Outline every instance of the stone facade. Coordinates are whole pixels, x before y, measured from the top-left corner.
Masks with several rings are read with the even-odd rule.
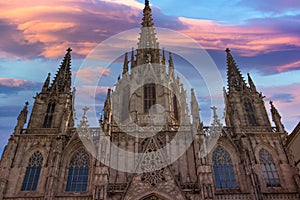
[[[227,52],[228,89],[224,89],[225,111],[225,126],[221,123],[213,107],[213,123],[209,126],[204,126],[201,122],[198,103],[194,91],[191,91],[191,105],[189,111],[186,93],[179,78],[175,76],[172,54],[166,56],[164,50],[160,50],[155,34],[149,2],[145,1],[144,16],[137,50],[132,50],[131,59],[125,54],[122,78],[118,80],[115,91],[108,90],[104,108],[104,113],[99,122],[99,127],[89,127],[86,113],[88,109],[84,107],[84,114],[78,127],[74,128],[74,93],[71,89],[71,49],[68,50],[51,85],[49,73],[40,93],[36,95],[27,129],[23,127],[27,119],[27,102],[20,113],[16,127],[2,155],[0,166],[0,199],[45,200],[113,200],[126,199],[147,200],[188,199],[192,200],[235,199],[300,199],[300,178],[297,168],[286,144],[287,135],[277,110],[271,102],[271,112],[275,127],[272,127],[267,114],[262,94],[258,92],[249,74],[247,85],[228,48]]]
[[[300,141],[300,121],[292,132],[288,137],[287,142],[287,147],[291,152],[293,157],[294,157],[295,164],[300,170],[300,149],[298,145],[299,145]],[[300,171],[299,172],[300,174]]]

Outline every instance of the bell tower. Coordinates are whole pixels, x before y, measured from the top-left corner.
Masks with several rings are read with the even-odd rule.
[[[242,128],[257,127],[263,127],[271,131],[271,126],[266,110],[263,100],[264,96],[256,90],[256,87],[249,73],[247,74],[248,78],[248,86],[245,81],[229,49],[227,47],[226,51],[227,57],[227,72],[228,92],[224,88],[225,108],[225,118],[227,126],[233,126],[238,133]]]
[[[71,56],[70,52],[72,51],[69,47],[66,53],[54,79],[50,86],[50,72],[48,75],[43,85],[41,92],[34,96],[35,100],[30,118],[28,125],[28,128],[57,128],[61,131],[65,131],[67,127],[74,127],[73,112],[73,103],[74,95],[71,89]]]

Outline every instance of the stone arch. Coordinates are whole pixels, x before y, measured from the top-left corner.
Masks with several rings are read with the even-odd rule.
[[[269,153],[270,153],[274,162],[275,168],[279,177],[280,184],[281,186],[286,185],[285,180],[283,176],[283,172],[280,165],[281,162],[278,154],[276,150],[269,144],[265,143],[261,143],[256,146],[254,151],[256,162],[257,162],[256,167],[256,174],[262,186],[265,190],[268,189],[264,179],[262,169],[260,165],[260,157],[259,155],[260,151],[264,149],[265,150]]]
[[[243,182],[241,177],[242,177],[244,173],[240,171],[242,170],[242,168],[240,162],[241,164],[240,156],[237,151],[235,147],[228,141],[224,139],[222,139],[218,141],[218,142],[211,150],[208,157],[210,163],[213,163],[213,154],[217,148],[217,147],[221,147],[222,148],[227,152],[229,153],[233,167],[236,184],[235,190],[236,189],[238,189],[242,187],[242,185],[241,183]],[[214,185],[216,188],[216,182],[214,177],[214,173],[213,173],[213,177]],[[213,171],[213,169],[211,170]]]
[[[71,160],[74,154],[81,149],[84,149],[87,153],[89,156],[89,178],[87,187],[86,191],[87,191],[91,190],[92,186],[91,187],[92,180],[93,164],[94,160],[92,155],[91,154],[85,147],[80,139],[77,135],[74,135],[73,137],[64,150],[62,154],[61,161],[61,168],[59,176],[58,186],[57,187],[60,192],[66,192],[66,187],[68,175],[68,167]]]
[[[44,146],[38,144],[33,146],[32,146],[25,152],[23,157],[21,159],[19,165],[20,170],[19,172],[17,184],[17,191],[22,192],[31,192],[36,193],[37,191],[41,191],[42,189],[45,184],[45,179],[40,178],[43,177],[45,177],[47,173],[47,167],[48,155],[47,151]],[[29,160],[34,153],[38,151],[39,152],[40,152],[43,158],[41,169],[37,186],[37,189],[32,191],[21,191],[22,183],[23,185],[24,178],[28,164]]]
[[[20,167],[28,166],[27,165],[27,163],[29,159],[35,151],[40,151],[44,159],[42,166],[42,167],[46,167],[47,166],[48,154],[48,153],[45,147],[41,145],[37,144],[32,146],[27,150],[26,151],[23,155],[20,161],[19,166]]]

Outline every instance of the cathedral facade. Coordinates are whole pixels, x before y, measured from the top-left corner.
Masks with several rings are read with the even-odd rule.
[[[249,74],[247,84],[244,79],[229,49],[226,49],[227,65],[227,80],[228,88],[224,90],[225,112],[225,126],[220,121],[216,113],[216,108],[212,106],[213,114],[213,123],[207,127],[201,121],[197,99],[194,90],[191,91],[191,102],[187,101],[187,93],[174,70],[175,66],[171,53],[167,54],[159,46],[158,40],[155,35],[154,25],[149,1],[145,1],[141,32],[136,50],[132,50],[130,57],[125,54],[122,76],[118,81],[114,90],[108,89],[103,114],[97,127],[89,127],[86,107],[79,125],[75,128],[74,115],[74,106],[75,92],[71,88],[71,49],[68,49],[52,83],[48,74],[41,91],[37,93],[27,126],[24,128],[28,113],[28,102],[19,114],[17,124],[3,152],[0,165],[0,199],[11,200],[128,200],[184,200],[251,199],[255,200],[272,199],[300,199],[300,176],[286,144],[287,134],[281,121],[281,116],[271,101],[270,104],[272,119],[275,125],[271,125],[266,109],[263,95],[259,92]]]

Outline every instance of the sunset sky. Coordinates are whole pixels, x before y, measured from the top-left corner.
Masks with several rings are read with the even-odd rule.
[[[249,72],[257,87],[265,96],[265,102],[272,100],[282,116],[282,120],[288,132],[291,132],[300,119],[300,0],[233,0],[229,1],[221,0],[150,0],[155,26],[180,32],[192,38],[205,48],[216,64],[225,82],[226,80],[226,70],[225,49],[229,47],[244,76]],[[54,75],[68,47],[72,47],[72,69],[75,76],[86,55],[101,42],[120,32],[140,27],[144,0],[29,0],[1,0],[0,5],[0,156],[17,121],[17,117],[25,101],[29,101],[31,110],[35,93],[40,92],[42,84],[49,72]],[[101,66],[82,72],[87,78],[101,72],[107,76],[112,75],[113,80],[117,79],[114,74],[120,74],[122,66],[120,62],[120,68],[106,69]],[[107,83],[107,88],[104,87],[98,91],[100,95],[104,96],[109,85]],[[269,106],[266,102],[267,109],[269,113]]]

